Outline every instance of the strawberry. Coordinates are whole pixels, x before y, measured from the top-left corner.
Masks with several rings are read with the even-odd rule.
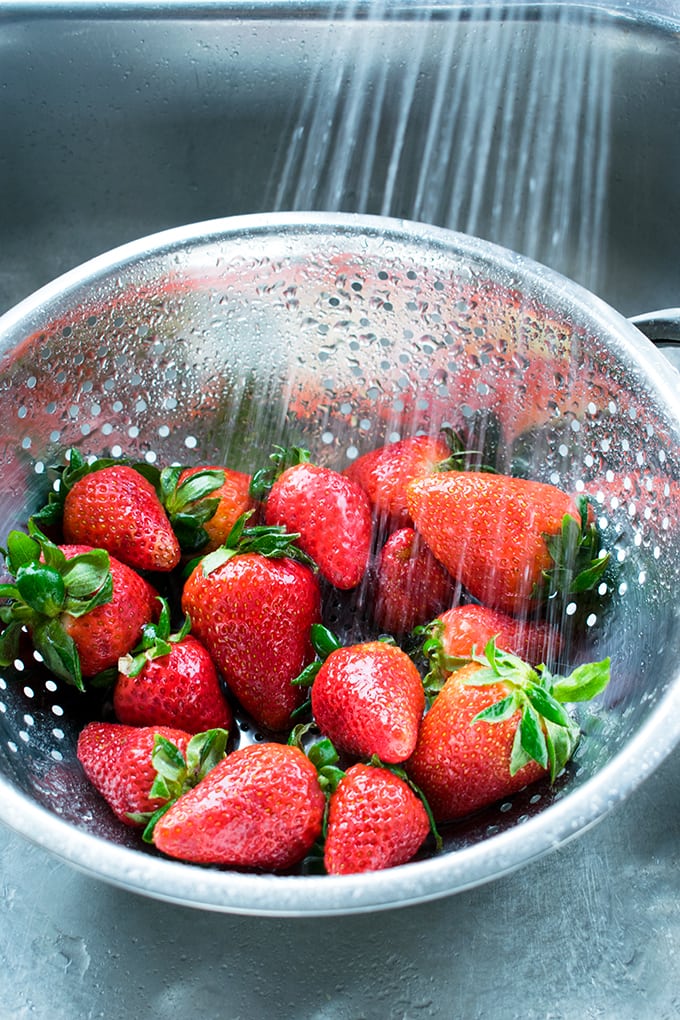
[[[68,464],[61,473],[58,489],[51,494],[47,504],[32,518],[41,526],[52,527],[60,518],[65,541],[70,544],[83,544],[105,549],[126,565],[142,571],[170,571],[179,563],[180,547],[155,488],[139,470],[126,464],[104,459],[87,463],[76,450],[72,448]]]
[[[423,541],[412,528],[401,528],[390,535],[377,557],[373,575],[373,619],[378,628],[396,636],[404,635],[456,601],[457,589],[454,580],[435,558]]]
[[[237,519],[244,513],[255,509],[255,502],[248,493],[252,477],[246,473],[218,466],[195,466],[186,468],[177,467],[163,468],[158,479],[158,487],[163,505],[183,551],[207,553],[223,544]]]
[[[233,725],[232,712],[222,690],[216,669],[208,652],[200,642],[190,634],[190,621],[187,617],[178,633],[171,634],[168,604],[160,598],[162,608],[158,622],[145,625],[142,642],[130,653],[118,660],[119,673],[113,692],[113,707],[119,721],[131,725],[164,725],[178,727],[193,734],[215,728],[230,730]]]
[[[425,435],[411,436],[380,447],[359,457],[344,469],[344,474],[362,487],[368,497],[373,512],[384,529],[390,531],[413,525],[407,499],[407,486],[414,480],[440,471],[455,468],[468,468],[471,458],[479,457],[475,452],[467,451],[459,435],[445,426],[437,436]]]
[[[448,458],[450,451],[449,445],[443,436],[419,435],[402,439],[378,448],[360,456],[344,469],[344,474],[362,487],[368,497],[373,513],[381,520],[385,521],[389,530],[412,525],[406,499],[406,485],[413,480],[436,471],[437,465]]]
[[[309,628],[321,619],[321,599],[317,579],[306,562],[297,562],[300,553],[295,544],[295,538],[280,528],[244,528],[245,517],[239,519],[224,546],[202,558],[187,579],[182,596],[182,610],[191,618],[192,632],[204,644],[233,694],[260,726],[276,731],[287,729],[292,711],[301,703],[303,693],[290,683],[314,657]]]
[[[338,589],[348,590],[358,586],[368,566],[372,536],[372,521],[368,500],[361,487],[342,474],[329,468],[309,463],[309,451],[295,447],[288,450],[278,447],[271,456],[274,467],[269,471],[259,471],[254,477],[250,492],[257,498],[266,498],[264,517],[267,524],[284,526],[291,532],[299,534],[299,545],[315,562],[322,576]]]
[[[183,792],[197,783],[223,757],[226,744],[226,733],[216,730],[195,736],[177,728],[161,726],[139,727],[107,722],[90,722],[81,730],[77,745],[77,756],[87,777],[107,802],[116,816],[127,825],[143,828]]]
[[[156,824],[153,837],[156,847],[169,856],[197,863],[284,871],[302,860],[321,833],[325,801],[314,765],[298,747],[269,742],[245,746],[233,752],[217,765],[201,783],[178,799]]]
[[[490,640],[494,639],[497,647],[512,653],[533,664],[545,663],[557,660],[562,647],[562,635],[546,621],[517,618],[486,606],[475,604],[454,606],[421,630],[428,636],[423,649],[430,661],[431,669],[425,686],[431,687],[434,680],[439,687],[450,673],[475,654],[485,648]]]
[[[517,657],[498,650],[492,640],[481,656],[450,675],[423,720],[415,750],[404,768],[425,796],[437,822],[449,821],[469,814],[547,776],[553,782],[573,753],[579,738],[579,728],[562,703],[588,700],[603,691],[609,679],[609,661],[579,665],[567,678],[552,676],[544,666],[534,669]]]
[[[356,763],[347,770],[330,796],[324,851],[324,862],[327,873],[334,875],[352,874],[389,868],[405,863],[413,858],[424,842],[430,832],[430,821],[422,801],[405,779],[388,769],[375,764]]]
[[[550,596],[558,593],[566,595],[592,588],[598,581],[608,562],[608,554],[599,552],[599,540],[594,524],[588,524],[584,501],[580,502],[553,485],[499,474],[450,471],[419,478],[407,487],[408,505],[416,527],[440,562],[480,602],[513,614],[525,614]]]
[[[28,535],[18,531],[10,532],[4,558],[14,582],[0,585],[0,596],[9,600],[0,610],[0,618],[7,624],[0,638],[0,663],[8,665],[17,657],[21,628],[26,626],[49,671],[83,690],[83,677],[91,677],[114,666],[140,639],[143,627],[156,613],[156,592],[148,582],[104,550],[82,545],[54,545],[31,522]]]
[[[425,705],[424,690],[419,672],[410,657],[396,645],[382,641],[370,641],[358,644],[334,647],[315,671],[311,691],[312,714],[320,730],[329,738],[339,751],[362,758],[375,755],[388,764],[406,760],[413,751]]]

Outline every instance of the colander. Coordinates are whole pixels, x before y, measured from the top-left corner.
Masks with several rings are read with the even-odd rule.
[[[34,656],[0,672],[0,820],[82,870],[124,888],[161,899],[219,911],[300,916],[367,911],[440,897],[500,876],[557,847],[595,822],[652,772],[680,738],[680,627],[678,623],[678,494],[680,482],[680,416],[677,373],[636,327],[587,291],[540,265],[479,239],[415,223],[356,215],[278,214],[212,221],[165,231],[94,259],[39,291],[0,319],[1,541],[46,499],[53,463],[62,463],[65,449],[164,464],[222,463],[252,472],[278,442],[306,446],[316,462],[342,469],[355,457],[383,443],[450,425],[502,469],[590,494],[612,563],[598,593],[567,603],[562,616],[570,662],[612,656],[612,681],[603,695],[579,715],[584,737],[574,759],[553,786],[538,785],[443,831],[445,850],[390,870],[356,876],[270,875],[194,866],[163,858],[116,819],[85,779],[75,756],[77,734],[84,721],[101,710],[101,695],[82,694],[54,679]],[[348,640],[366,633],[365,588],[326,601],[331,624]],[[262,738],[242,716],[237,739],[242,743]]]

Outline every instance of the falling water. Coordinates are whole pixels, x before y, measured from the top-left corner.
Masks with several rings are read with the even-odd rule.
[[[594,14],[574,5],[497,4],[475,0],[462,6],[415,6],[406,15],[388,0],[338,2],[315,54],[310,55],[312,67],[272,178],[270,208],[367,212],[428,222],[481,236],[545,262],[597,291],[603,268],[604,197],[607,171],[612,54],[606,45],[594,45]]]

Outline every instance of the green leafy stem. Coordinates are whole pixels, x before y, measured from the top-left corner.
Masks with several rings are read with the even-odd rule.
[[[578,665],[567,677],[554,675],[543,665],[534,668],[515,655],[496,648],[494,638],[485,646],[484,655],[474,655],[472,660],[481,664],[482,668],[466,676],[462,682],[469,686],[483,686],[503,683],[508,690],[507,695],[478,713],[471,722],[501,723],[519,712],[520,716],[511,754],[510,770],[513,775],[532,760],[549,771],[551,782],[557,777],[573,754],[580,738],[580,728],[565,707],[565,703],[590,701],[604,690],[610,679],[610,659]]]
[[[32,519],[28,526],[28,534],[17,530],[9,532],[7,548],[2,550],[7,569],[13,580],[0,585],[0,598],[6,600],[0,608],[0,619],[4,625],[0,637],[0,665],[8,666],[18,657],[21,635],[24,628],[30,632],[34,647],[42,656],[46,666],[57,676],[80,689],[84,689],[79,655],[74,641],[63,626],[64,616],[81,617],[113,599],[113,585],[109,555],[105,550],[93,549],[69,558],[39,530]]]

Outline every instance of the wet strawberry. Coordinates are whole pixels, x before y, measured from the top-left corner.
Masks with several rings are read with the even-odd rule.
[[[497,647],[514,654],[532,664],[552,663],[558,659],[562,646],[562,635],[551,625],[545,621],[513,617],[500,611],[476,604],[467,604],[454,607],[441,614],[428,629],[434,635],[438,636],[440,642],[438,663],[445,677],[452,669],[446,669],[446,660],[451,659],[459,665],[461,660],[469,659],[475,653],[481,653],[490,640],[494,639]]]
[[[277,732],[289,727],[291,714],[303,699],[303,691],[290,683],[314,657],[309,628],[321,620],[321,599],[317,580],[310,567],[293,558],[299,554],[293,538],[282,529],[264,527],[241,530],[237,525],[226,544],[200,561],[186,581],[182,596],[182,610],[190,617],[193,633],[207,649],[234,696],[259,725]]]
[[[136,827],[145,827],[155,820],[156,814],[202,779],[223,756],[226,743],[226,732],[217,730],[195,736],[175,727],[138,727],[106,722],[89,722],[80,733],[77,746],[77,756],[87,777],[107,802],[116,816],[125,824]]]
[[[64,540],[69,544],[85,544],[106,550],[127,565],[142,571],[170,571],[179,563],[180,547],[155,488],[139,470],[126,464],[104,459],[87,462],[72,448],[68,465],[62,472],[57,491],[51,494],[50,501],[33,518],[41,528],[54,526],[60,517]]]
[[[299,545],[315,562],[322,576],[338,589],[348,590],[357,586],[364,576],[368,565],[372,536],[372,520],[368,500],[361,487],[337,471],[309,463],[309,452],[296,447],[286,451],[280,448],[272,455],[273,470],[256,473],[250,491],[258,498],[266,498],[264,513],[266,524],[285,526],[288,531],[299,534]]]
[[[567,677],[553,677],[546,669],[535,670],[516,657],[497,649],[491,641],[480,661],[472,661],[450,675],[423,720],[414,753],[404,767],[425,796],[436,820],[442,822],[460,818],[513,793],[542,778],[555,779],[575,750],[579,737],[579,728],[562,703],[588,700],[600,693],[609,681],[609,662],[583,664]]]
[[[401,528],[390,535],[377,557],[373,571],[372,598],[373,620],[378,628],[392,635],[399,636],[406,634],[417,625],[422,624],[455,602],[459,590],[453,579],[437,560],[424,542],[412,528]]]
[[[427,838],[430,828],[429,818],[421,800],[405,780],[386,768],[370,764],[358,763],[348,768],[330,797],[324,852],[324,862],[327,872],[332,875],[353,874],[384,869],[404,864],[413,858]]]
[[[413,480],[432,473],[440,463],[445,462],[450,454],[450,446],[443,434],[436,436],[421,435],[405,438],[378,448],[360,456],[344,469],[344,474],[358,484],[367,494],[373,513],[390,530],[412,525],[406,497],[406,487]]]
[[[169,856],[198,863],[275,870],[285,870],[300,862],[321,834],[325,801],[314,766],[298,747],[266,742],[237,749],[216,766],[202,782],[175,802],[156,824],[153,839],[158,849]]]
[[[608,561],[608,556],[600,552],[598,533],[588,522],[583,506],[566,493],[552,485],[491,473],[450,471],[431,475],[413,482],[408,488],[408,503],[416,528],[441,563],[480,602],[512,614],[525,615],[554,593],[564,595],[590,589],[597,583]]]
[[[118,675],[113,692],[113,707],[119,722],[137,726],[158,725],[176,726],[193,734],[215,728],[231,730],[233,726],[232,712],[223,692],[215,666],[207,650],[190,632],[190,622],[188,617],[179,631],[171,634],[168,604],[162,599],[162,610],[158,623],[146,625],[139,645],[118,662]]]
[[[134,571],[104,550],[82,545],[55,546],[32,525],[29,535],[16,531],[10,533],[5,558],[13,582],[0,587],[0,594],[8,600],[0,611],[0,617],[6,625],[0,638],[0,662],[8,665],[17,657],[21,628],[25,626],[48,669],[64,680],[82,689],[84,677],[91,677],[114,666],[140,639],[143,626],[157,614],[157,594],[154,588]]]
[[[361,758],[377,755],[385,763],[403,762],[414,749],[425,704],[425,698],[420,674],[409,656],[397,646],[380,640],[335,648],[325,659],[314,677],[311,692],[312,713],[320,730],[328,737],[339,751]]]

